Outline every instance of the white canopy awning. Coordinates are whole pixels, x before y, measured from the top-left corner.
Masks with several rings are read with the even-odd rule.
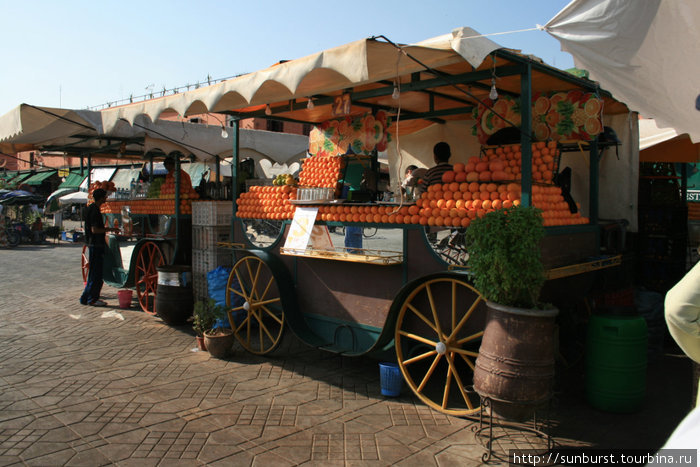
[[[116,168],[112,167],[101,167],[97,168],[92,168],[89,179],[91,183],[98,181],[109,181],[116,170]],[[88,176],[83,181],[80,186],[80,191],[88,192]]]
[[[199,161],[213,161],[216,156],[222,158],[229,157],[233,151],[233,131],[228,127],[226,138],[222,137],[222,126],[162,120],[154,121],[141,116],[131,123],[119,119],[109,131],[105,131],[103,121],[104,113],[95,111],[52,108],[22,104],[0,118],[0,151],[11,154],[28,150],[67,151],[72,154],[89,153],[103,157],[117,158],[121,157],[141,159],[147,152],[160,152],[167,154],[177,151],[186,156],[192,155]],[[308,146],[308,136],[248,129],[240,129],[239,134],[239,144],[242,149],[251,149],[277,162],[284,162],[304,151]]]
[[[349,87],[393,79],[416,72],[426,71],[424,65],[435,69],[467,61],[474,67],[478,67],[489,53],[501,47],[470,28],[459,28],[448,34],[413,45],[402,46],[400,52],[393,44],[373,39],[364,39],[283,63],[258,71],[195,90],[151,100],[103,110],[105,127],[108,131],[122,119],[131,123],[141,116],[146,116],[155,121],[163,112],[173,111],[182,116],[245,108],[319,95]],[[407,58],[407,53],[421,62],[417,61]]]
[[[601,86],[646,118],[654,118],[662,127],[672,127],[679,133],[688,133],[693,142],[700,142],[700,110],[696,108],[700,93],[697,81],[700,71],[697,51],[700,43],[700,1],[658,0],[631,1],[619,0],[574,0],[546,24],[545,29],[561,42],[562,49],[572,54],[577,67],[587,70],[591,78],[600,82]]]
[[[639,122],[639,134],[640,142],[639,147],[640,151],[648,148],[676,137],[678,133],[674,128],[660,128],[654,119],[641,119]]]
[[[76,191],[78,192],[71,193],[58,198],[59,205],[76,204],[87,204],[88,196],[87,192],[80,191]]]

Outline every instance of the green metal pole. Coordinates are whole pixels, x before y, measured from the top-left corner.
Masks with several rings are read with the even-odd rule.
[[[238,178],[239,156],[239,137],[240,127],[238,119],[233,119],[233,134],[232,138],[233,142],[233,158],[231,170],[232,176],[232,185],[231,189],[233,204],[232,202],[233,217],[235,217],[237,210],[236,200],[238,199]]]
[[[92,182],[91,177],[92,163],[91,158],[91,154],[87,154],[87,179],[88,191],[90,186]]]
[[[590,184],[589,202],[590,206],[589,218],[592,225],[598,225],[599,209],[599,164],[598,141],[597,135],[591,142],[590,151],[590,168],[589,172]]]
[[[181,179],[180,168],[180,155],[175,153],[175,212],[176,230],[175,235],[176,241],[175,250],[173,256],[173,264],[177,264],[177,259],[180,249],[181,234],[180,230],[180,219],[181,215],[180,208],[180,183]]]
[[[531,104],[532,100],[531,81],[531,75],[532,69],[529,63],[525,65],[525,69],[521,76],[521,94],[520,98],[521,120],[521,152],[522,156],[521,171],[521,204],[524,206],[532,206],[532,154],[531,141],[532,127]]]
[[[215,162],[216,166],[215,167],[216,187],[217,197],[221,195],[217,195],[221,192],[219,190],[220,188],[220,158],[217,154],[217,156],[215,156]]]

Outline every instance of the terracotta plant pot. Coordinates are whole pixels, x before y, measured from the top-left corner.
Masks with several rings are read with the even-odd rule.
[[[234,340],[233,332],[229,329],[218,330],[214,333],[204,333],[204,343],[211,356],[222,359],[227,357],[231,351],[233,346]]]
[[[207,351],[207,349],[204,341],[204,337],[202,336],[196,336],[196,338],[197,348],[201,351]]]
[[[555,367],[554,323],[558,310],[530,310],[506,306],[487,301],[487,321],[474,372],[474,390],[482,396],[491,398],[491,414],[507,420],[522,421],[530,417],[535,410],[551,399]]]

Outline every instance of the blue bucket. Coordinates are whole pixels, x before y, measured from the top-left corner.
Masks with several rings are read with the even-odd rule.
[[[380,372],[380,376],[381,394],[385,396],[396,397],[400,395],[402,387],[403,377],[397,363],[379,362]]]

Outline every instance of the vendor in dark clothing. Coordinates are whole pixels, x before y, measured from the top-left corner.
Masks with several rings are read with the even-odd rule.
[[[80,298],[80,303],[84,305],[97,306],[102,307],[108,304],[99,298],[103,283],[103,261],[106,247],[105,236],[106,232],[117,232],[119,228],[109,228],[104,226],[104,222],[100,210],[100,206],[106,201],[107,193],[104,189],[96,189],[93,193],[94,202],[88,206],[84,220],[85,224],[85,237],[89,252],[89,270],[85,288]]]

